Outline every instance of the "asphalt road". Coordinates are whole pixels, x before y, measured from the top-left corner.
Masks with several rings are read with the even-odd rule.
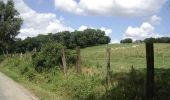
[[[38,100],[38,98],[36,97],[31,93],[23,87],[22,86],[18,84],[14,81],[2,73],[0,71],[0,100]]]

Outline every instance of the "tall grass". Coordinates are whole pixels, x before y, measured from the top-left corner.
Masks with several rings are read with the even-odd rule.
[[[69,70],[66,76],[64,75],[62,71],[58,70],[58,68],[57,67],[47,71],[41,72],[43,73],[38,73],[35,69],[32,63],[31,53],[30,55],[29,53],[24,55],[23,56],[21,59],[19,55],[15,55],[7,58],[1,62],[0,67],[0,71],[1,71],[8,75],[18,82],[20,82],[24,84],[24,86],[25,86],[34,92],[40,99],[45,100],[71,100],[69,99],[76,100],[80,100],[80,99],[84,100],[90,97],[96,98],[103,94],[103,92],[105,91],[105,89],[104,87],[98,88],[100,84],[102,79],[100,77],[92,76],[88,74],[77,74],[71,69]],[[102,92],[101,89],[102,89],[103,90]]]
[[[32,63],[31,53],[24,54],[22,58],[17,54],[10,56],[6,57],[8,58],[0,57],[2,59],[0,63],[0,70],[6,74],[22,84],[29,89],[34,93],[42,100],[143,100],[144,96],[146,71],[145,46],[144,44],[122,44],[124,45],[117,44],[112,45],[107,45],[112,49],[111,54],[112,79],[111,86],[108,90],[106,83],[106,62],[105,51],[106,45],[86,48],[81,50],[82,64],[82,74],[76,74],[73,67],[69,68],[67,75],[64,75],[62,71],[57,68],[57,66],[50,70],[39,73],[35,70],[35,68]],[[170,53],[169,48],[170,50],[170,44],[155,44],[155,60],[156,74],[155,78],[156,82],[155,96],[155,100],[161,100],[170,99],[169,94],[170,88],[170,69]],[[134,48],[130,48],[115,50],[115,48],[124,47],[131,47],[134,45],[140,45]]]

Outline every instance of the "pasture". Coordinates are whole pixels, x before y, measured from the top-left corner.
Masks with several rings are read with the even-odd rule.
[[[146,55],[145,44],[108,44],[110,45],[106,45],[91,47],[89,47],[81,50],[81,54],[82,60],[86,66],[88,66],[96,68],[97,66],[97,65],[102,67],[103,69],[106,68],[106,47],[111,48],[111,67],[113,72],[118,72],[127,71],[131,69],[131,65],[132,66],[136,69],[146,68]],[[155,68],[170,68],[170,44],[154,44],[154,48],[155,64]]]

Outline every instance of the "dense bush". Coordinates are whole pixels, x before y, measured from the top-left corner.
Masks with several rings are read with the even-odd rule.
[[[42,48],[40,52],[35,53],[32,57],[33,59],[33,63],[35,67],[36,70],[39,71],[43,71],[41,70],[47,69],[47,70],[51,68],[56,66],[60,66],[60,68],[62,63],[61,60],[62,53],[61,55],[61,50],[64,46],[62,44],[58,43],[51,42],[46,44],[42,47]],[[66,50],[68,49],[65,50],[66,56],[67,64],[74,64],[76,59],[75,52],[71,51],[73,50]]]
[[[130,38],[126,38],[126,39],[120,41],[120,43],[132,43],[134,41]]]

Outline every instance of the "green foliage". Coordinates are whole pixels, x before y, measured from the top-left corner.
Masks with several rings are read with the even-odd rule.
[[[120,41],[120,43],[132,43],[134,41],[130,38],[126,38],[126,39]]]
[[[15,80],[26,83],[29,83],[29,85],[34,85],[40,90],[35,90],[42,93],[44,90],[45,91],[45,95],[40,94],[39,97],[43,100],[55,100],[57,99],[53,97],[59,96],[61,98],[59,99],[70,100],[81,100],[79,99],[86,100],[95,100],[92,98],[96,98],[100,95],[101,97],[103,92],[100,93],[99,90],[96,90],[98,85],[99,85],[100,81],[99,77],[94,76],[90,76],[86,74],[81,74],[79,75],[75,73],[71,70],[69,70],[67,76],[64,75],[62,71],[57,70],[56,68],[52,68],[47,71],[47,70],[40,73],[39,73],[35,70],[33,65],[31,57],[32,58],[30,54],[24,54],[22,59],[20,59],[19,55],[16,55],[7,59],[6,59],[1,63],[0,64],[0,71],[4,71],[3,72],[7,71],[6,74],[10,73]],[[48,91],[51,94],[47,94]],[[56,95],[50,95],[54,93]],[[7,67],[2,67],[5,66]]]
[[[67,75],[64,75],[63,72],[53,67],[48,70],[43,70],[40,74],[35,70],[32,59],[31,54],[28,53],[24,54],[22,58],[20,58],[19,54],[5,58],[0,64],[0,71],[4,72],[23,84],[25,84],[25,87],[34,87],[30,89],[34,91],[33,93],[37,94],[40,100],[56,100],[144,100],[144,95],[146,79],[146,65],[145,48],[145,44],[112,44],[107,46],[113,49],[114,51],[111,52],[111,59],[112,79],[110,88],[106,88],[105,79],[106,64],[105,55],[105,51],[106,45],[91,47],[86,48],[81,50],[81,56],[83,61],[83,56],[88,57],[88,62],[83,62],[83,63],[88,63],[86,68],[82,65],[82,74],[76,74],[73,69],[69,68]],[[154,44],[155,50],[155,96],[154,100],[170,100],[170,70],[169,68],[170,64],[169,59],[170,61],[170,51],[169,53],[170,45],[168,44]],[[119,48],[121,47],[130,47],[130,48],[115,50],[113,48]],[[96,62],[102,66],[102,68],[96,68]],[[140,45],[134,49],[133,47],[134,45]],[[95,58],[102,58],[104,60],[98,59]],[[132,64],[135,67],[131,68]]]
[[[9,49],[11,44],[13,43],[14,39],[18,34],[21,27],[22,21],[22,20],[19,16],[19,15],[18,11],[14,8],[14,2],[12,0],[8,0],[6,4],[2,1],[0,1],[0,31],[1,29],[0,34],[0,49],[2,49],[4,51]],[[0,53],[2,53],[1,51]]]
[[[158,43],[170,43],[170,37],[162,37],[158,38],[147,38],[143,41],[145,42],[149,42]]]
[[[47,70],[53,67],[60,66],[61,66],[62,63],[61,62],[62,52],[61,54],[61,49],[64,48],[62,44],[58,43],[51,42],[46,44],[42,47],[42,48],[40,52],[38,52],[32,56],[33,60],[33,64],[34,64],[36,70],[38,71],[42,71],[43,69],[47,69]],[[75,57],[75,53],[73,51],[69,50],[65,50],[66,60],[67,58],[67,64],[74,64],[76,59]]]
[[[78,75],[72,72],[71,72],[65,77],[60,78],[62,77],[58,78],[60,77],[57,78],[61,79],[56,81],[55,80],[56,88],[58,91],[61,91],[65,94],[63,95],[67,95],[71,100],[95,100],[95,98],[98,98],[100,93],[97,92],[100,92],[96,90],[96,89],[99,84],[98,81],[99,83],[99,78],[97,77],[88,76],[84,74],[82,74]],[[102,96],[101,94],[100,96]]]
[[[15,44],[10,48],[13,48],[13,52],[23,52],[23,53],[27,51],[33,51],[36,47],[37,51],[40,51],[42,47],[45,43],[51,42],[62,43],[66,48],[70,49],[74,49],[78,46],[80,46],[82,48],[97,45],[104,44],[108,44],[110,41],[110,39],[107,35],[106,37],[104,31],[91,29],[86,29],[88,30],[80,31],[71,32],[67,31],[61,32],[55,34],[51,34],[51,33],[47,35],[39,35],[36,37],[29,38],[31,37],[29,37],[24,40],[16,39]]]
[[[146,42],[159,43],[170,43],[170,37],[162,37],[156,38],[150,37],[152,38],[147,38],[143,40],[137,40],[134,42],[139,43]]]

